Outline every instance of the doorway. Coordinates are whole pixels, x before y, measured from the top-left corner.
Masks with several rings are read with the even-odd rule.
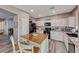
[[[14,30],[14,16],[16,15],[8,11],[1,9],[0,10],[0,25],[1,23],[0,28],[0,34],[1,32],[0,37],[0,53],[7,53],[12,52],[13,47],[12,46],[11,40],[10,39],[10,35],[15,35],[13,34]]]

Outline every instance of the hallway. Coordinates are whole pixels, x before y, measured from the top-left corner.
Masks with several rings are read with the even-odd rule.
[[[12,51],[12,46],[9,36],[5,35],[0,35],[0,53],[11,53]]]

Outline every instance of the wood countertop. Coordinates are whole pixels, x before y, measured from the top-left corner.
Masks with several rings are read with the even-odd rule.
[[[46,34],[42,34],[34,32],[35,33],[30,33],[23,36],[21,36],[21,37],[31,41],[36,43],[41,44],[43,40],[45,40],[48,35]]]

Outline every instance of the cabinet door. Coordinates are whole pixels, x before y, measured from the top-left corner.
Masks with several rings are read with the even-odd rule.
[[[59,24],[58,20],[52,20],[51,25],[54,26],[58,26],[58,22]]]
[[[52,26],[66,26],[67,25],[67,21],[64,17],[63,19],[56,19],[51,21]]]
[[[36,29],[37,33],[42,33],[43,35],[43,30],[37,30]]]
[[[71,27],[75,27],[75,17],[69,17],[68,20],[68,26]]]
[[[36,26],[44,26],[44,21],[37,21],[36,24]]]
[[[76,28],[78,31],[78,12],[77,10],[75,15],[77,16],[75,16],[76,22]]]
[[[51,39],[62,41],[63,41],[63,32],[51,31]]]

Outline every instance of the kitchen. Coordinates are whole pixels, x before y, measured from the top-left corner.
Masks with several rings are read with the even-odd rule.
[[[17,33],[13,35],[15,36],[10,38],[12,39],[16,39],[15,38],[13,38],[17,36],[16,40],[17,40],[16,44],[17,43],[19,48],[19,52],[24,53],[78,53],[79,51],[79,45],[78,41],[79,43],[78,36],[78,13],[79,9],[78,11],[78,6],[74,5],[27,5],[23,6],[25,5],[21,6],[23,5],[18,6],[16,5],[12,7],[11,5],[11,7],[12,9],[13,7],[16,13],[16,9],[14,8],[15,6],[18,10],[19,8],[19,10],[18,14],[22,14],[17,16],[19,16],[18,21],[14,20],[17,22],[14,22],[18,25],[14,27],[18,30],[13,32]],[[19,13],[21,10],[23,14]],[[15,48],[13,48],[15,51],[16,46]],[[14,44],[13,46],[15,46]]]
[[[72,11],[71,9],[71,11],[66,13],[62,13],[57,15],[44,17],[35,18],[31,17],[30,19],[30,23],[29,21],[30,25],[31,23],[35,25],[33,26],[31,26],[29,30],[31,32],[29,33],[35,32],[44,34],[45,33],[49,34],[48,35],[48,48],[49,46],[48,51],[50,53],[54,52],[52,53],[73,53],[78,52],[78,42],[77,44],[78,38],[78,10],[76,5],[75,9],[74,7]]]

